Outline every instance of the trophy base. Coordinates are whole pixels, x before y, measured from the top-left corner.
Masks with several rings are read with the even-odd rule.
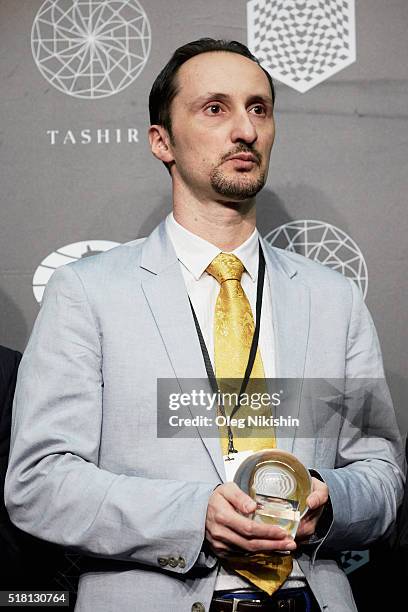
[[[278,526],[286,531],[288,535],[295,537],[300,520],[299,504],[295,501],[287,499],[258,494],[255,494],[255,500],[257,503],[257,507],[252,518],[255,522]]]

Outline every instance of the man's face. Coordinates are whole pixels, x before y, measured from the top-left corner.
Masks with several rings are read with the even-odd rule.
[[[255,196],[265,183],[268,170],[270,154],[274,138],[274,127],[271,91],[267,77],[257,64],[244,56],[229,52],[209,52],[193,57],[180,67],[177,76],[178,92],[171,105],[172,138],[171,151],[175,163],[172,169],[173,180],[180,181],[198,199],[208,198],[229,201],[242,201]]]

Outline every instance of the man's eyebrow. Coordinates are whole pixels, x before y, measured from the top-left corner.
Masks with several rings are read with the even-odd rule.
[[[226,102],[230,100],[231,96],[227,94],[220,92],[207,92],[193,100],[190,106],[193,108],[199,108],[203,104],[209,101],[213,100],[217,100]],[[273,102],[272,98],[266,95],[258,94],[253,94],[248,97],[247,103],[249,104],[259,102],[263,103],[270,106],[273,106]]]
[[[254,103],[258,102],[263,103],[267,105],[273,106],[273,101],[272,97],[264,95],[254,94],[249,97],[248,103]]]
[[[198,107],[206,102],[210,100],[216,99],[222,101],[228,101],[231,97],[227,94],[219,92],[208,92],[194,99],[191,104],[192,107]]]

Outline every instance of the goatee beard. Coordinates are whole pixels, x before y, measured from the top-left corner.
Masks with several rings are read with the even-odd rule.
[[[259,175],[257,179],[243,180],[239,178],[227,178],[218,166],[210,173],[210,182],[214,191],[220,195],[236,200],[245,200],[253,197],[262,189],[265,184],[265,176],[263,173]]]

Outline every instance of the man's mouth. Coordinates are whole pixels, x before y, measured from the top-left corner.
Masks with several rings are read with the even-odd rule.
[[[256,156],[251,153],[239,153],[232,156],[228,157],[226,161],[235,160],[240,160],[245,162],[249,162],[258,163],[258,160]]]

